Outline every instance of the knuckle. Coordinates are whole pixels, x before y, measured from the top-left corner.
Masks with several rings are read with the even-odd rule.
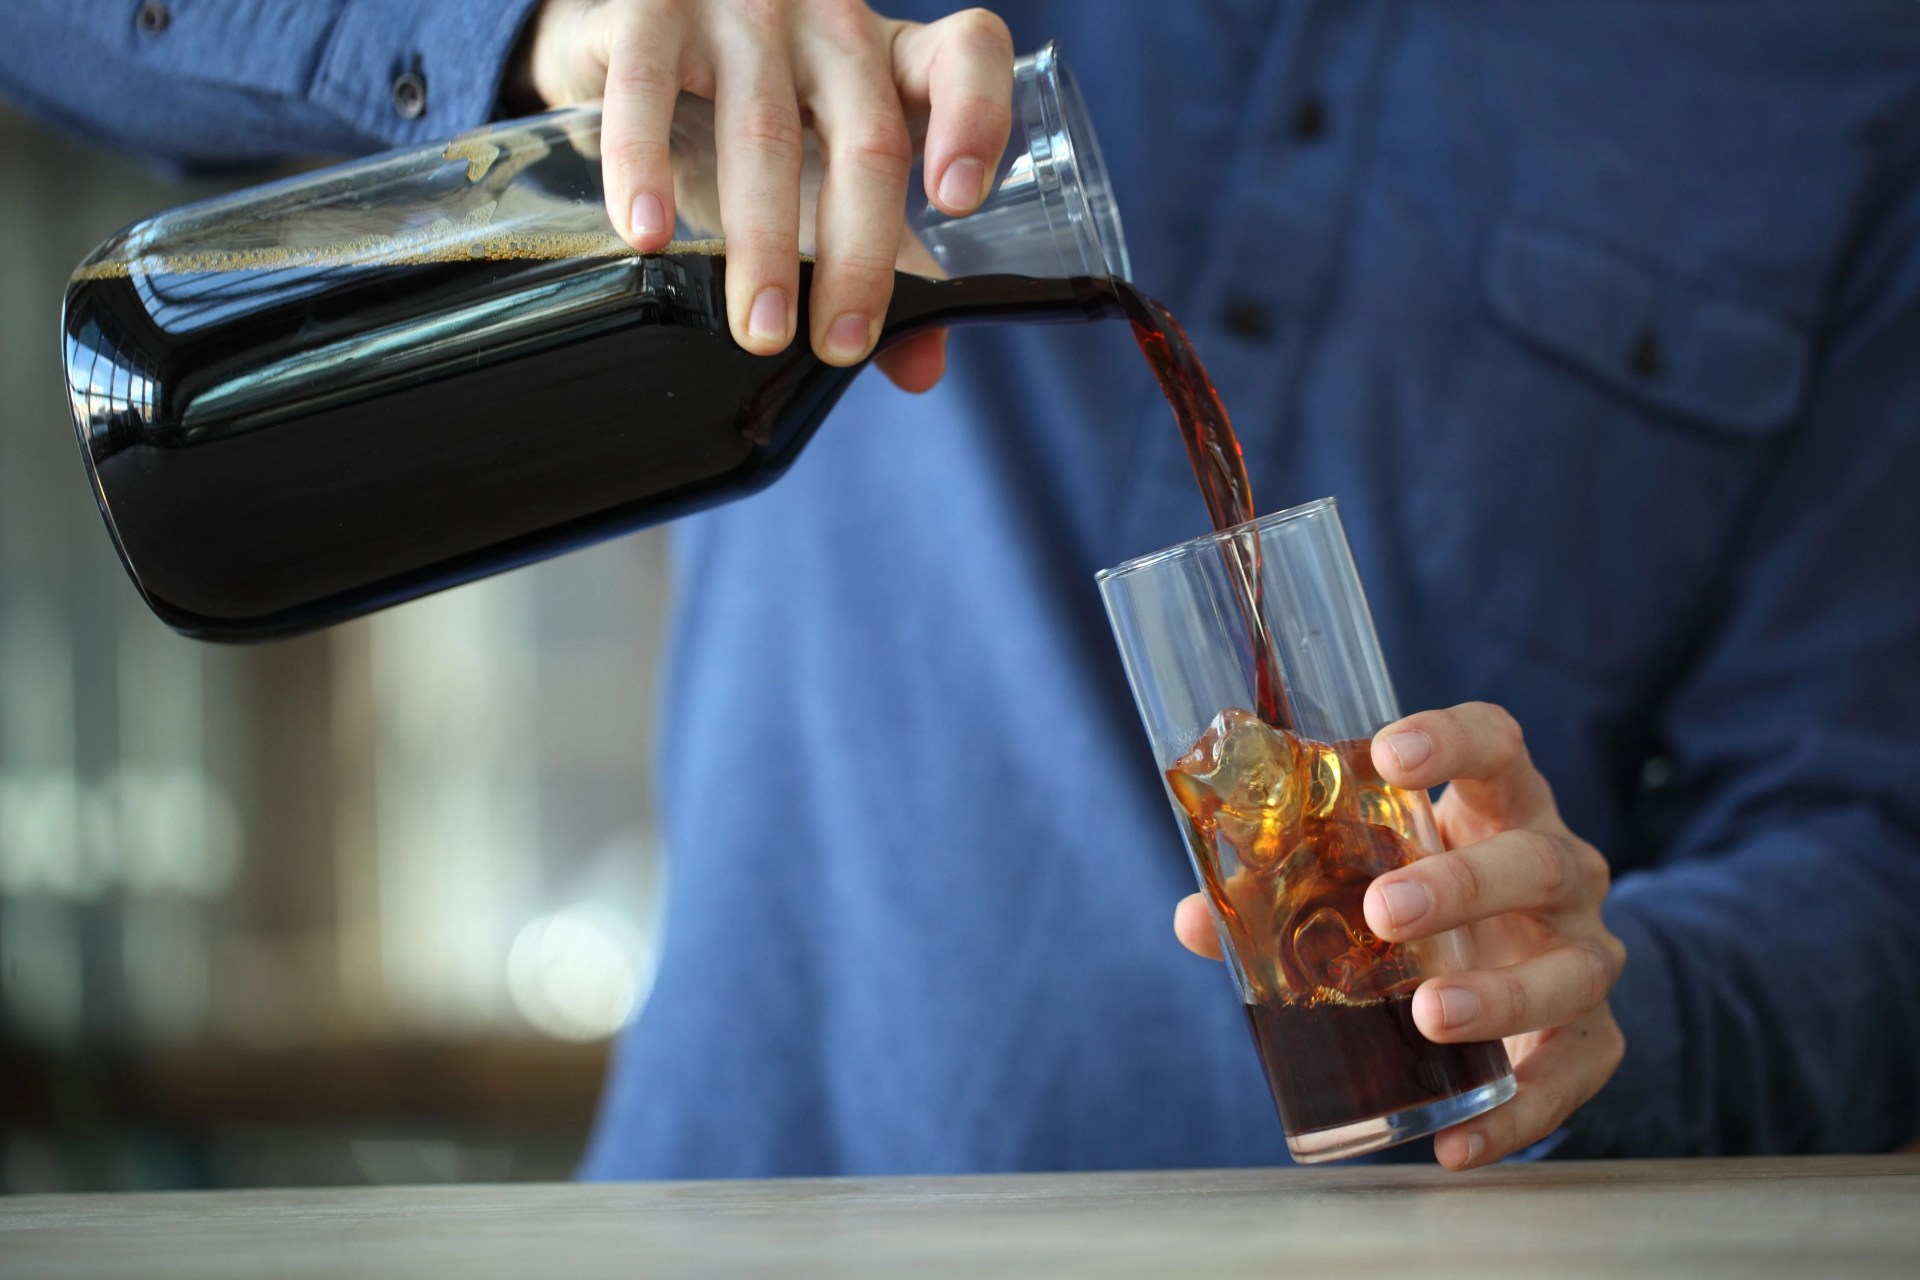
[[[865,253],[856,253],[849,257],[843,254],[834,260],[830,277],[815,277],[828,291],[823,297],[832,297],[834,304],[824,309],[831,312],[850,310],[877,313],[883,310],[891,289],[894,271],[893,262]]]
[[[871,9],[859,0],[818,0],[809,16],[809,22],[837,48],[848,53],[867,55],[878,53],[881,45],[881,27]]]
[[[593,25],[593,51],[600,57],[609,88],[619,77],[637,72],[644,76],[648,67],[660,72],[677,71],[677,59],[662,65],[660,58],[665,47],[658,37],[660,27],[670,23],[677,29],[681,19],[680,5],[672,3],[662,3],[653,11],[643,15],[635,11],[616,8],[607,20]]]
[[[1508,838],[1515,845],[1517,854],[1527,861],[1538,888],[1546,899],[1557,899],[1568,891],[1574,879],[1573,853],[1563,841],[1545,833],[1531,830],[1515,830],[1508,833]]]
[[[631,182],[643,176],[657,176],[665,173],[670,169],[671,155],[669,147],[661,141],[643,138],[625,138],[609,145],[609,153],[618,173]]]
[[[792,228],[782,229],[765,226],[752,226],[729,232],[727,239],[730,259],[743,259],[776,268],[797,260],[797,234]]]
[[[1594,943],[1582,943],[1575,946],[1576,955],[1581,965],[1585,988],[1583,1010],[1595,1008],[1604,1002],[1616,976],[1613,959],[1606,949]]]
[[[1010,99],[989,95],[968,97],[957,105],[955,115],[980,135],[1002,137],[1010,131],[1012,126],[1012,111]]]
[[[1526,750],[1524,732],[1518,720],[1505,707],[1492,703],[1479,703],[1474,705],[1487,722],[1494,742],[1501,758],[1506,761],[1524,757]]]
[[[874,251],[849,247],[839,250],[835,255],[833,263],[835,277],[840,286],[847,289],[878,293],[890,288],[895,269],[894,260]]]
[[[1504,999],[1506,1010],[1506,1023],[1509,1027],[1522,1030],[1532,1029],[1529,1020],[1531,999],[1525,983],[1518,975],[1508,974],[1504,980]]]
[[[868,121],[857,131],[840,154],[862,169],[888,173],[903,172],[911,166],[913,159],[912,146],[904,121],[896,116],[884,116]]]
[[[785,6],[783,0],[734,0],[733,13],[736,20],[741,26],[760,34],[765,34],[775,29],[783,19]]]
[[[762,96],[747,104],[734,126],[738,137],[753,148],[782,160],[798,160],[802,149],[802,128],[795,100]]]
[[[679,78],[673,68],[637,53],[629,54],[624,52],[614,59],[607,76],[607,93],[639,98],[667,97],[677,95],[679,88]]]
[[[1487,754],[1485,745],[1475,730],[1473,720],[1459,708],[1414,717],[1413,727],[1426,732],[1434,746],[1434,755],[1416,771],[1423,774],[1436,774],[1448,778],[1481,778],[1493,772],[1485,758]]]
[[[1471,914],[1486,897],[1486,883],[1475,861],[1449,853],[1430,857],[1423,861],[1446,879],[1445,891],[1456,911],[1463,914]]]
[[[1627,955],[1627,948],[1621,940],[1610,933],[1603,933],[1600,946],[1608,966],[1609,976],[1609,989],[1622,976]]]
[[[1575,856],[1582,891],[1589,900],[1596,902],[1604,901],[1611,889],[1611,868],[1606,859],[1595,847],[1578,841]]]
[[[956,34],[968,41],[980,52],[1013,56],[1013,43],[1010,29],[1001,17],[988,9],[976,7],[961,11],[953,16]]]

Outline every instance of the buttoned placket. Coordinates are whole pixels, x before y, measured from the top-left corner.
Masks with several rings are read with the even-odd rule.
[[[1330,306],[1349,252],[1351,213],[1369,142],[1367,115],[1397,8],[1390,0],[1302,0],[1283,9],[1270,31],[1224,180],[1210,195],[1219,203],[1204,255],[1195,254],[1199,277],[1180,312],[1247,446],[1250,474],[1262,512],[1319,494],[1296,493],[1283,487],[1290,442],[1302,427],[1295,415],[1299,384],[1312,350],[1317,325]],[[1195,532],[1203,516],[1180,438],[1161,403],[1146,410],[1129,522],[1140,542],[1166,537],[1169,526]]]

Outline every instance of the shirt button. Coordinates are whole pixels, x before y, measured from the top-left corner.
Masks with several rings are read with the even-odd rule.
[[[167,5],[156,0],[146,0],[136,10],[136,27],[143,33],[151,35],[161,33],[169,27],[171,18],[170,11]]]
[[[1252,340],[1264,340],[1272,335],[1272,319],[1268,308],[1260,302],[1247,298],[1230,300],[1222,315],[1222,322],[1228,331],[1238,336]]]
[[[1296,104],[1291,122],[1291,132],[1296,140],[1307,142],[1318,141],[1327,131],[1327,111],[1324,101],[1318,94],[1308,93],[1300,98]]]
[[[417,72],[409,71],[398,75],[392,82],[391,99],[394,112],[403,119],[416,119],[423,115],[426,109],[427,86],[424,77]]]
[[[1657,381],[1664,375],[1666,364],[1665,355],[1657,334],[1652,329],[1644,329],[1638,334],[1628,357],[1628,364],[1632,372],[1645,381]]]

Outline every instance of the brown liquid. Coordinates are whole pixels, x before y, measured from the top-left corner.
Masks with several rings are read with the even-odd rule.
[[[1257,513],[1239,442],[1221,400],[1183,327],[1167,308],[1130,286],[1119,284],[1120,300],[1141,349],[1174,411],[1214,529],[1222,532],[1254,520]],[[1264,615],[1258,537],[1251,530],[1228,538],[1223,551],[1237,588],[1237,602],[1248,633],[1255,674],[1257,711],[1271,724],[1289,728],[1294,722]]]
[[[209,639],[246,640],[298,633],[745,495],[781,476],[859,370],[824,365],[806,343],[812,262],[801,264],[799,338],[778,356],[751,356],[731,341],[725,306],[727,258],[712,244],[644,257],[576,237],[519,237],[418,257],[373,244],[142,259],[83,270],[69,287],[63,319],[67,373],[83,452],[116,545],[151,608],[177,630]],[[942,282],[899,274],[882,341],[932,325],[1006,320],[1083,321],[1121,314],[1108,280],[978,276]]]
[[[1337,1127],[1439,1101],[1495,1081],[1509,1069],[1499,1042],[1438,1046],[1419,1034],[1412,1021],[1411,997],[1427,970],[1418,944],[1388,944],[1370,931],[1361,908],[1366,888],[1376,876],[1410,861],[1423,839],[1431,839],[1431,817],[1423,798],[1387,785],[1371,764],[1369,741],[1320,744],[1274,727],[1249,710],[1223,710],[1199,741],[1167,771],[1168,784],[1183,811],[1206,892],[1225,927],[1251,997],[1248,1016],[1282,1120],[1291,1135]]]
[[[812,262],[801,264],[799,339],[775,357],[753,357],[731,342],[725,308],[727,259],[719,242],[686,243],[640,258],[610,237],[514,235],[422,247],[390,238],[312,246],[156,255],[83,267],[68,289],[63,320],[68,381],[84,456],[115,543],[151,608],[176,629],[210,639],[245,640],[297,633],[745,495],[780,476],[858,371],[822,364],[806,344]],[[1066,322],[1126,315],[1176,411],[1215,523],[1225,528],[1252,518],[1251,493],[1230,424],[1182,329],[1161,306],[1121,281],[984,275],[941,281],[898,273],[882,344],[928,326],[1009,320]],[[1261,662],[1259,707],[1286,723],[1278,676]],[[1245,583],[1257,583],[1257,554],[1250,539],[1229,552]],[[1244,608],[1256,638],[1263,636],[1255,594]]]
[[[1423,802],[1384,783],[1372,765],[1369,741],[1317,744],[1289,732],[1295,722],[1264,614],[1257,537],[1248,530],[1222,541],[1253,660],[1257,713],[1228,708],[1166,776],[1185,813],[1205,891],[1225,925],[1252,997],[1246,1013],[1283,1126],[1294,1136],[1406,1111],[1476,1089],[1508,1073],[1509,1062],[1499,1042],[1441,1045],[1428,1041],[1414,1025],[1410,1003],[1424,972],[1416,948],[1385,943],[1368,929],[1361,906],[1372,879],[1409,861],[1431,818]],[[1232,425],[1184,330],[1163,306],[1123,286],[1122,305],[1180,423],[1192,465],[1216,531],[1225,532],[1256,518],[1250,483]]]
[[[1244,1007],[1283,1125],[1290,1134],[1301,1135],[1401,1112],[1462,1094],[1502,1078],[1510,1067],[1499,1042],[1439,1045],[1427,1040],[1414,1025],[1410,998],[1403,997],[1360,1008],[1274,1003],[1252,1004]]]

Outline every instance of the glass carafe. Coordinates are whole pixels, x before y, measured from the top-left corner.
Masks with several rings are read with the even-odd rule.
[[[858,371],[825,365],[808,350],[806,301],[820,165],[810,146],[804,173],[799,335],[784,354],[757,358],[734,344],[726,322],[724,232],[717,224],[711,103],[684,95],[672,134],[679,227],[665,252],[637,256],[616,236],[603,210],[597,107],[564,110],[293,178],[150,218],[105,241],[73,274],[61,332],[74,421],[100,508],[125,565],[152,610],[177,630],[208,639],[249,640],[301,632],[744,495],[781,475]],[[1051,44],[1017,63],[1012,136],[987,201],[970,217],[951,220],[927,203],[916,164],[895,287],[880,345],[925,326],[997,320],[1080,320],[1117,314],[1108,280],[1129,275],[1119,219],[1079,93]]]

